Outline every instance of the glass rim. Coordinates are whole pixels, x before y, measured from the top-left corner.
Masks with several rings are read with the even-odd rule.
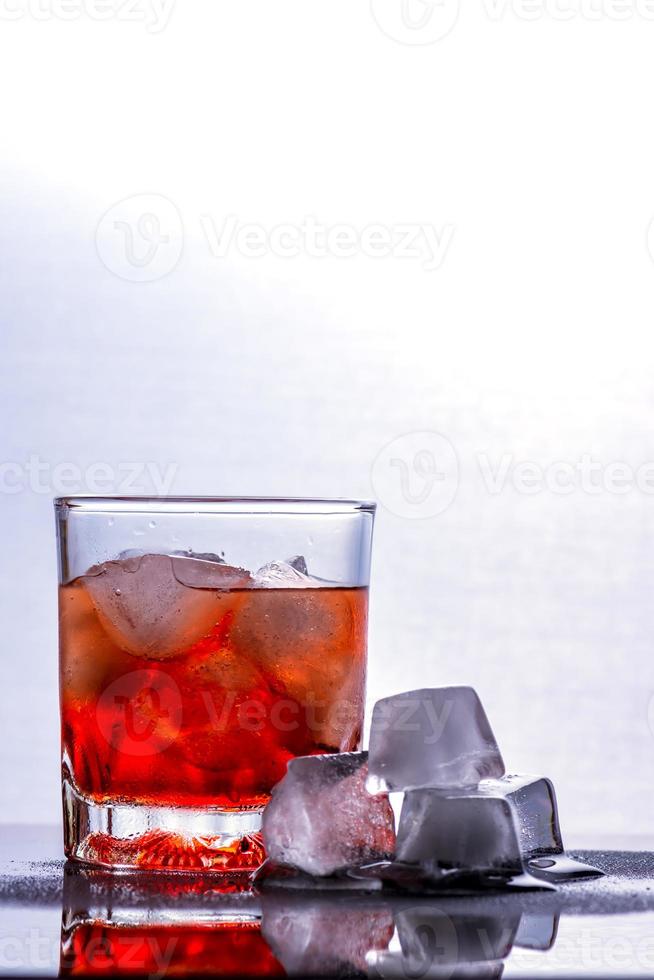
[[[53,498],[54,509],[58,512],[65,509],[83,513],[145,513],[152,512],[182,514],[236,514],[277,515],[292,514],[315,515],[368,513],[374,516],[377,505],[375,501],[344,498],[317,498],[289,497],[162,495],[155,496],[127,495],[86,495],[81,494]]]

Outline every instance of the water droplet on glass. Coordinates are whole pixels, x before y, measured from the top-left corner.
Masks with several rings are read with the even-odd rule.
[[[155,528],[156,526],[156,521],[152,520],[150,520],[148,526],[150,528]]]

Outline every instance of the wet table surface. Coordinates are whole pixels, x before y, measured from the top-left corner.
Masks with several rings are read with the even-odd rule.
[[[612,849],[570,848],[571,852],[606,872],[603,878],[569,883],[553,891],[499,892],[471,896],[436,895],[422,896],[339,890],[309,891],[286,887],[259,891],[226,889],[216,876],[148,874],[110,874],[66,865],[61,857],[60,831],[53,827],[4,827],[0,827],[0,975],[51,975],[84,972],[102,976],[139,973],[155,977],[205,972],[226,975],[251,975],[411,977],[650,977],[654,975],[654,853],[644,849],[654,842],[628,839],[612,843]]]

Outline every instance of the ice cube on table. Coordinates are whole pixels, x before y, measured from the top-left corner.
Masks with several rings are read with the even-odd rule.
[[[546,881],[601,874],[598,870],[566,857],[564,853],[554,789],[550,780],[536,776],[512,775],[497,779],[482,780],[476,787],[444,790],[416,790],[405,793],[399,824],[396,853],[398,862],[414,866],[431,879],[447,877],[454,873],[511,876],[528,872]]]
[[[383,795],[373,796],[366,792],[367,754],[362,752],[300,757],[289,761],[286,775],[274,788],[272,798],[264,812],[262,830],[266,852],[273,863],[293,867],[309,875],[328,876],[356,866],[390,858],[394,851],[395,839],[393,812],[387,798]]]
[[[497,780],[491,779],[481,781],[475,791],[478,796],[501,797],[508,799],[513,805],[515,809],[520,840],[521,851],[525,860],[545,854],[563,853],[563,845],[555,793],[553,784],[548,778],[530,775],[507,775]]]
[[[94,566],[82,580],[105,630],[113,643],[133,655],[150,659],[166,659],[184,650],[208,634],[221,616],[216,583],[216,569],[220,568],[223,583],[227,574],[233,582],[233,570],[226,572],[229,567],[203,560],[156,554],[126,556]],[[189,587],[180,580],[180,575],[198,582],[205,575],[206,587]]]
[[[498,780],[484,780],[479,784],[478,792],[492,796],[502,795],[510,801],[515,811],[522,855],[528,871],[545,881],[553,881],[602,875],[598,869],[565,855],[559,820],[556,796],[553,784],[548,778],[529,775],[508,775]]]
[[[371,792],[472,785],[484,778],[502,776],[506,770],[492,730],[476,692],[468,686],[417,690],[385,698],[377,702],[373,710],[369,749],[369,788]]]
[[[413,866],[428,879],[434,880],[461,873],[497,874],[507,876],[521,874],[523,869],[517,824],[514,811],[509,801],[502,797],[487,796],[461,791],[422,790],[407,791],[402,809],[397,837],[396,858],[402,864]]]

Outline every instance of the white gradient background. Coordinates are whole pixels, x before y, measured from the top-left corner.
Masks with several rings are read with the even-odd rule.
[[[490,17],[483,4],[468,4],[449,36],[425,46],[400,44],[379,30],[367,0],[178,1],[165,31],[151,35],[139,21],[0,20],[0,221],[2,462],[24,463],[33,453],[52,464],[150,460],[176,464],[175,493],[374,496],[370,467],[383,446],[407,432],[441,432],[454,446],[461,466],[458,493],[446,512],[420,521],[380,510],[374,549],[369,698],[417,686],[469,682],[483,697],[510,769],[547,773],[557,785],[564,829],[576,839],[651,831],[654,820],[654,745],[647,709],[654,689],[654,497],[634,489],[624,494],[486,492],[477,459],[575,463],[586,452],[604,464],[652,462],[654,268],[646,235],[654,210],[654,130],[651,125],[654,23],[637,14],[627,20]],[[0,493],[2,655],[0,769],[0,820],[44,823],[59,818],[58,727],[53,493]],[[314,216],[327,225],[424,222],[456,229],[442,268],[428,273],[416,259],[211,256],[200,226],[200,214],[272,226]],[[94,245],[98,221],[116,201],[141,193],[162,194],[178,207],[184,230],[181,260],[167,277],[147,283],[125,281],[102,265]]]

